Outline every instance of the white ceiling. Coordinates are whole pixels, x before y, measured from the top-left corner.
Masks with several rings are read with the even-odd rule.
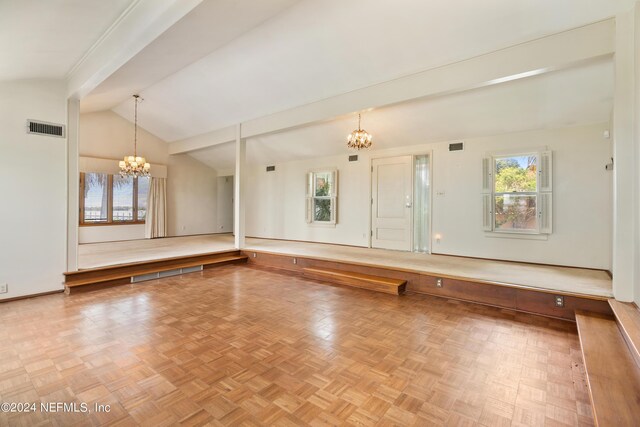
[[[169,46],[191,46],[194,50],[193,58],[209,49],[215,49],[208,55],[140,91],[147,101],[139,122],[143,127],[166,141],[178,140],[423,70],[450,63],[606,18],[631,7],[633,0],[429,0],[302,0],[288,7],[286,2],[275,2],[273,8],[266,7],[260,16],[269,19],[241,34],[228,31],[221,39],[234,38],[225,44],[206,42],[193,35],[207,32],[201,27],[219,23],[216,17],[203,14],[189,26],[190,31],[176,31],[167,42]],[[129,85],[134,79],[123,75],[122,81],[115,78],[101,97],[124,88],[118,95],[123,101],[113,110],[130,120],[132,116]],[[144,50],[132,69],[144,75],[145,68],[165,67],[173,56],[167,54],[159,59]],[[246,29],[260,22],[258,17],[248,25],[243,15],[229,14],[225,22],[232,27],[236,23]],[[247,0],[242,5],[251,11],[264,0]]]
[[[410,102],[369,112],[363,115],[363,127],[374,135],[374,149],[380,149],[499,134],[534,129],[553,128],[608,121],[613,104],[612,100],[614,76],[613,65],[611,60],[579,68],[548,74],[434,99]],[[356,115],[329,122],[247,140],[247,161],[251,164],[269,165],[305,158],[330,156],[349,153],[346,147],[346,135],[358,125]],[[190,153],[191,156],[213,168],[220,170],[234,167],[235,152],[234,143],[229,143]]]
[[[0,80],[28,79],[33,78],[62,79],[134,0],[0,0]]]
[[[82,100],[81,107],[83,113],[111,109],[141,90],[147,88],[225,45],[298,1],[294,0],[205,0],[190,12],[92,91],[90,95]]]

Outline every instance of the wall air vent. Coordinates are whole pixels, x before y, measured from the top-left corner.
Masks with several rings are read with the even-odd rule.
[[[51,123],[47,122],[28,119],[27,122],[27,133],[50,136],[65,138],[65,126],[61,124]]]
[[[270,172],[275,171],[275,166],[267,166],[266,169],[267,172]]]
[[[453,143],[449,144],[449,151],[463,151],[464,149],[464,143],[462,142],[458,142],[460,143]]]
[[[359,161],[358,160],[358,155],[349,155],[349,159],[348,157],[349,162]]]

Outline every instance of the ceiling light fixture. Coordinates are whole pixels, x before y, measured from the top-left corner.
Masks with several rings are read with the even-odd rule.
[[[137,115],[138,103],[142,100],[139,95],[133,95],[135,104],[134,111],[134,152],[133,156],[125,156],[123,160],[119,162],[120,176],[125,177],[130,177],[149,176],[150,172],[150,164],[146,162],[145,158],[137,156]]]
[[[358,150],[363,149],[369,148],[372,144],[372,135],[367,132],[363,129],[361,129],[361,114],[358,114],[358,129],[353,131],[352,133],[348,135],[347,146],[350,148]]]

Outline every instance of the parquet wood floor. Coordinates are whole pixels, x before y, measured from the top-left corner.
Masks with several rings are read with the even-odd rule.
[[[0,402],[86,402],[112,405],[110,413],[0,413],[0,425],[150,425],[366,425],[488,425],[593,425],[575,324],[423,295],[394,296],[355,289],[328,286],[304,278],[246,266],[227,266],[198,273],[70,296],[56,295],[0,304]]]

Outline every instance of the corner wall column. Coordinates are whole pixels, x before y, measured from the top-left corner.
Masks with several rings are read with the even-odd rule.
[[[635,7],[630,11],[616,16],[615,55],[615,82],[613,124],[613,154],[614,158],[613,193],[613,257],[612,261],[613,277],[613,295],[620,301],[633,301],[635,280],[637,280],[635,262],[637,251],[635,235],[638,224],[637,217],[636,182],[638,177],[635,164],[636,152],[636,145],[634,141],[634,112],[635,34]]]
[[[235,172],[234,181],[234,241],[236,249],[242,249],[245,245],[245,207],[244,192],[246,169],[246,140],[241,139],[241,124],[238,124],[236,130]]]
[[[78,99],[69,98],[67,102],[67,179],[67,228],[66,251],[66,267],[67,271],[77,271],[78,267],[79,217],[79,172],[78,159],[79,153],[78,149],[80,104]]]

